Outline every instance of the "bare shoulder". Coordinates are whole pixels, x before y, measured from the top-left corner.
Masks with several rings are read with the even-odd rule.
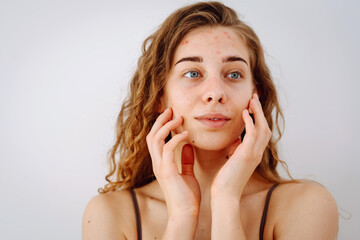
[[[280,184],[272,198],[272,207],[274,219],[274,233],[275,239],[335,239],[337,234],[338,226],[338,212],[336,202],[333,197],[325,187],[315,182],[306,181],[308,182]]]
[[[103,194],[99,194],[90,200],[85,209],[82,222],[82,233],[83,239],[127,239],[132,237],[134,230],[134,226],[133,222],[135,222],[131,197],[127,190],[121,190],[119,191],[110,192]]]

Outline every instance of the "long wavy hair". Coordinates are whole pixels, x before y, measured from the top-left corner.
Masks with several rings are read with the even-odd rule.
[[[145,185],[154,179],[151,159],[145,139],[159,114],[157,111],[164,88],[167,76],[171,69],[173,56],[176,48],[185,35],[195,28],[206,26],[214,27],[219,26],[230,27],[244,40],[250,55],[250,68],[252,72],[253,80],[259,94],[261,104],[268,124],[273,133],[277,132],[270,140],[264,152],[261,162],[256,171],[271,182],[285,182],[294,181],[289,174],[286,164],[278,158],[277,144],[281,137],[284,122],[282,112],[280,108],[275,87],[269,70],[265,62],[264,51],[256,34],[250,27],[240,20],[234,10],[218,2],[200,2],[179,9],[170,15],[163,23],[158,30],[146,39],[142,46],[142,54],[138,61],[137,67],[130,84],[130,91],[121,108],[116,125],[116,141],[109,153],[108,158],[110,165],[110,170],[105,178],[108,183],[97,191],[101,193]],[[291,180],[283,179],[277,172],[278,162],[283,165]]]

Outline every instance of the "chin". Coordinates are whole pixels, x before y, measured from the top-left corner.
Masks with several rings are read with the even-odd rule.
[[[200,136],[198,136],[190,134],[188,142],[190,144],[197,148],[204,150],[213,151],[217,151],[222,150],[230,146],[238,137],[236,136],[231,136],[229,139],[229,135],[224,136],[217,134],[208,134]]]
[[[223,150],[227,147],[229,146],[227,145],[228,146],[216,144],[205,144],[194,142],[196,143],[191,143],[191,145],[195,148],[208,151],[219,151]]]

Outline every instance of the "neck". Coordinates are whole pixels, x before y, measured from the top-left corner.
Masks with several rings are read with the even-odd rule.
[[[227,149],[216,151],[211,151],[195,148],[194,147],[195,157],[194,172],[199,182],[200,186],[204,189],[210,190],[211,184],[216,175],[221,168],[227,161]]]
[[[214,178],[215,178],[217,173],[226,162],[227,158],[228,149],[224,149],[216,151],[212,151],[196,148],[194,148],[195,163],[194,164],[194,173],[199,183],[202,194],[202,196],[210,194],[210,188]],[[255,191],[257,183],[262,182],[268,182],[255,171],[253,175],[250,178],[243,192],[243,195],[247,195]],[[181,152],[183,145],[182,145],[177,148],[175,155],[178,169],[181,169]]]

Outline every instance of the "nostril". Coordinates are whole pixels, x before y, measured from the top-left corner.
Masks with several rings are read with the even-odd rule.
[[[221,99],[220,97],[218,101],[221,103],[222,101],[222,96]]]
[[[212,101],[212,97],[208,97],[208,102]]]

